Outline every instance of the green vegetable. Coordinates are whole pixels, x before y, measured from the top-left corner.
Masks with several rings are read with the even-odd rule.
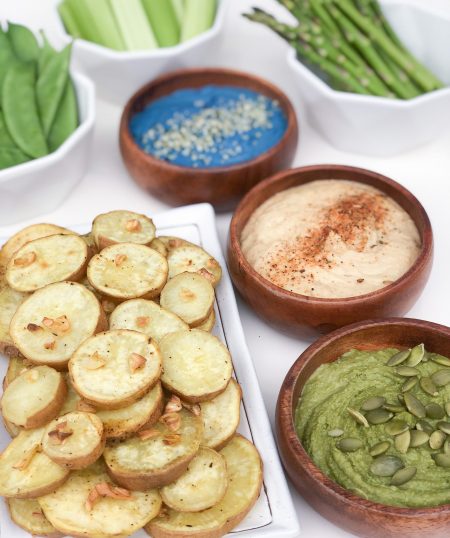
[[[4,32],[0,25],[0,104],[1,102],[1,96],[4,77],[5,77],[7,70],[12,63],[16,61],[16,58],[11,44],[6,32]]]
[[[42,71],[38,78],[36,86],[36,97],[42,126],[45,136],[48,136],[56,114],[57,109],[66,85],[69,75],[69,68],[71,49],[71,45],[67,45],[63,50],[52,57]]]
[[[132,50],[153,49],[158,47],[155,36],[147,18],[140,0],[109,0],[111,8],[124,43],[127,50]]]
[[[35,36],[34,33],[24,26],[12,23],[8,23],[8,36],[16,56],[23,61],[28,61],[37,60],[39,53],[39,45]]]
[[[8,147],[0,146],[0,170],[14,166],[29,161],[30,159],[26,154],[16,147]]]
[[[183,20],[185,5],[184,7],[185,0],[171,0],[179,25],[181,26]]]
[[[216,0],[185,0],[185,11],[182,25],[181,36],[181,41],[184,42],[208,30],[213,25],[216,9]]]
[[[142,3],[158,43],[162,47],[168,47],[178,44],[180,40],[180,29],[173,6],[170,0],[142,0]]]
[[[62,143],[74,132],[78,125],[78,111],[76,95],[72,80],[69,79],[66,84],[65,90],[58,108],[55,119],[51,128],[48,139],[49,150],[52,152],[59,148]]]
[[[66,30],[69,34],[75,38],[82,38],[82,33],[77,21],[72,12],[67,2],[63,0],[58,6],[58,11]]]
[[[40,51],[38,59],[38,71],[40,76],[48,63],[55,55],[57,55],[57,51],[51,46],[43,31],[41,33],[43,44]]]
[[[16,145],[29,156],[37,158],[47,154],[48,150],[46,141],[39,117],[35,94],[36,70],[35,62],[14,64],[10,66],[4,79],[2,97],[2,107],[7,128]]]

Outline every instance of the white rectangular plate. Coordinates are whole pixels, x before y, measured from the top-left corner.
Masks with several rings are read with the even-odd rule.
[[[217,320],[214,332],[227,346],[233,359],[235,376],[243,391],[243,402],[239,432],[253,441],[260,453],[264,464],[264,484],[259,500],[249,515],[230,535],[260,538],[293,538],[300,534],[298,522],[279,459],[253,364],[248,351],[238,312],[233,289],[216,232],[213,208],[208,204],[198,204],[170,210],[153,218],[159,235],[174,235],[184,238],[200,245],[218,260],[223,269],[223,278],[216,291],[216,314]],[[4,504],[0,503],[0,537],[5,538],[29,538],[29,534],[20,529],[11,522]],[[9,436],[0,423],[0,452],[9,443]],[[89,229],[89,225],[72,226],[68,223],[57,223],[70,227],[76,231],[86,233]],[[0,381],[6,372],[6,360],[0,360]],[[143,530],[132,536],[138,538],[147,536]]]

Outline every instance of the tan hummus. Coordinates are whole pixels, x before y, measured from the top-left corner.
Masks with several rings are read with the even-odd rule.
[[[418,256],[421,245],[418,230],[409,215],[392,199],[375,188],[357,182],[342,180],[318,180],[280,192],[267,200],[252,214],[241,235],[241,244],[244,255],[255,270],[277,286],[302,295],[326,298],[341,298],[365,294],[384,287],[401,277],[412,265]]]

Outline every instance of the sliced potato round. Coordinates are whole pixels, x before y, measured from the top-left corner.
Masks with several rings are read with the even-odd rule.
[[[152,220],[145,215],[124,210],[117,210],[99,215],[94,219],[92,229],[92,234],[97,245],[100,250],[108,246],[119,243],[133,243],[145,245],[149,245],[155,237],[155,227]]]
[[[106,437],[108,439],[121,439],[126,438],[141,429],[148,428],[156,422],[161,416],[163,409],[163,391],[159,381],[153,388],[140,399],[129,406],[115,410],[101,410],[97,411],[97,416],[102,420]]]
[[[29,295],[14,290],[8,286],[6,286],[0,289],[0,353],[13,357],[19,355],[19,351],[14,344],[10,334],[10,324],[12,319],[18,308]]]
[[[212,399],[225,390],[230,380],[232,372],[232,360],[227,348],[215,337],[209,333],[198,329],[192,329],[188,331],[180,331],[166,335],[160,342],[160,348],[163,359],[163,373],[161,379],[164,386],[170,391],[176,394],[182,399],[191,403],[197,403]]]
[[[120,538],[129,536],[142,527],[159,513],[161,506],[161,499],[159,493],[155,490],[140,492],[130,492],[116,487],[106,473],[104,464],[100,461],[85,469],[72,472],[65,484],[53,493],[49,494],[38,499],[40,505],[49,521],[65,535],[95,538]]]
[[[17,525],[33,536],[41,536],[51,538],[58,538],[62,536],[60,532],[55,529],[46,518],[37,500],[31,499],[8,499],[7,504],[8,510],[12,521]]]
[[[153,239],[149,246],[158,252],[165,257],[167,257],[168,251],[168,250],[165,244],[158,238],[154,238],[156,239]]]
[[[162,308],[153,301],[142,299],[134,299],[119,304],[112,313],[110,319],[110,329],[128,329],[141,332],[158,342],[167,334],[181,330],[188,330],[189,326],[175,314]]]
[[[80,284],[72,282],[62,282],[49,285],[37,291],[24,301],[17,310],[11,322],[10,331],[14,344],[25,357],[36,363],[46,364],[55,368],[60,369],[67,367],[68,360],[83,341],[90,336],[106,328],[107,324],[106,317],[96,296]]]
[[[201,447],[199,451],[189,464],[188,468],[184,474],[174,482],[162,488],[160,492],[164,503],[170,508],[182,512],[198,512],[210,508],[222,500],[225,494],[228,484],[227,470],[224,457],[217,452],[209,448]]]
[[[105,445],[105,438],[103,424],[100,418],[92,413],[76,411],[69,413],[54,420],[46,427],[42,441],[42,447],[44,452],[50,459],[56,463],[72,470],[85,468],[94,463],[102,455]]]
[[[169,266],[169,278],[172,278],[181,273],[186,272],[197,272],[208,278],[213,286],[217,285],[221,279],[222,271],[220,265],[215,259],[199,246],[193,245],[183,245],[170,250],[167,258]]]
[[[81,236],[81,237],[85,242],[88,248],[88,255],[89,259],[98,252],[98,249],[93,236],[91,233],[88,233]]]
[[[2,414],[6,420],[26,429],[38,428],[46,424],[57,416],[64,402],[67,392],[66,384],[63,376],[53,368],[43,365],[29,369],[21,374],[6,387],[0,403]]]
[[[23,428],[19,427],[8,421],[3,418],[3,422],[5,429],[12,439],[18,436],[21,431],[23,431]]]
[[[258,452],[254,445],[238,434],[221,452],[226,462],[229,484],[223,499],[211,508],[200,512],[181,512],[170,509],[163,517],[159,517],[150,522],[145,528],[153,538],[186,538],[190,537],[201,538],[218,538],[227,534],[243,520],[254,505],[260,493],[263,478],[262,463]]]
[[[84,240],[79,236],[67,234],[59,234],[33,240],[22,247],[13,255],[7,266],[6,279],[11,288],[24,293],[35,291],[49,284],[66,280],[79,281],[85,274],[88,261],[88,247]]]
[[[210,314],[206,320],[196,327],[198,329],[203,330],[209,332],[211,332],[214,328],[216,320],[216,317],[214,308],[212,308]]]
[[[190,326],[194,327],[204,322],[209,316],[212,310],[215,296],[213,287],[209,281],[199,274],[195,273],[184,272],[177,275],[169,280],[161,291],[160,302],[161,306],[177,315]]]
[[[195,244],[187,240],[174,236],[159,236],[155,239],[157,239],[162,243],[163,243],[166,248],[168,252],[174,249],[175,248],[182,246],[196,246]]]
[[[130,405],[141,397],[152,387],[157,383],[161,373],[161,357],[158,348],[142,333],[126,330],[115,330],[101,333],[84,341],[75,352],[69,362],[69,371],[74,388],[87,402],[101,409],[118,409]]]
[[[92,286],[105,296],[117,301],[121,301],[141,297],[150,299],[158,295],[167,281],[168,267],[166,258],[150,247],[129,243],[122,243],[107,247],[92,258],[88,266],[87,275]]]
[[[109,470],[109,474],[121,485],[133,490],[144,490],[169,484],[181,476],[186,470],[188,465],[199,449],[203,431],[202,419],[183,408],[177,415],[179,419],[179,427],[170,429],[166,423],[160,421],[148,430],[142,430],[134,437],[122,442],[111,442],[107,444],[104,454],[104,458]]]
[[[30,361],[21,357],[12,357],[9,359],[7,371],[3,381],[3,389],[5,390],[8,385],[21,374],[30,368],[34,366]]]
[[[204,426],[204,436],[201,444],[220,451],[234,435],[239,425],[240,419],[240,406],[242,394],[240,387],[234,379],[231,379],[226,389],[220,394],[213,399],[200,404],[202,418]]]
[[[41,428],[33,430],[23,431],[13,440],[0,455],[0,495],[9,498],[35,498],[53,491],[61,485],[67,478],[69,471],[58,465],[48,458],[42,451],[41,443],[44,430]]]
[[[78,393],[74,389],[68,373],[64,371],[63,375],[66,382],[67,389],[67,393],[62,407],[60,411],[59,416],[61,416],[74,411],[83,410],[78,408],[79,406],[79,402],[82,400]],[[90,409],[91,412],[95,412],[96,410]]]

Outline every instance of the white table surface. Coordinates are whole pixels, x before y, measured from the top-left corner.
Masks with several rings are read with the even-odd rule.
[[[389,159],[367,157],[338,151],[332,147],[307,124],[303,108],[284,62],[285,43],[259,26],[244,20],[238,15],[253,5],[265,7],[275,14],[283,12],[274,0],[228,0],[230,4],[227,17],[226,36],[220,48],[211,52],[207,63],[212,66],[227,66],[254,72],[278,84],[291,98],[298,111],[300,123],[300,140],[294,166],[322,163],[337,163],[365,167],[389,176],[403,184],[419,198],[430,215],[434,229],[436,248],[434,266],[430,280],[421,298],[410,312],[409,316],[450,325],[450,311],[448,304],[450,296],[450,120],[448,130],[438,139],[427,145]],[[120,110],[106,103],[97,101],[97,121],[90,170],[63,205],[55,212],[23,223],[24,225],[44,220],[59,223],[76,223],[89,222],[97,213],[118,208],[146,208],[150,215],[164,210],[169,207],[138,188],[129,177],[122,163],[118,148],[117,138]],[[267,408],[272,424],[278,391],[286,373],[296,358],[309,343],[280,333],[260,320],[238,297],[238,304],[247,341],[257,372]],[[50,39],[57,45],[53,32],[55,18],[51,8],[52,0],[0,0],[0,19],[9,19],[27,24],[31,27],[45,29]],[[342,538],[352,536],[339,529],[318,514],[291,488],[304,538]],[[222,214],[217,217],[217,225],[224,248],[231,214]],[[426,0],[438,8],[450,12],[450,0]],[[13,228],[0,226],[0,237],[9,234]],[[409,0],[420,3],[425,0]],[[39,203],[38,192],[35,203]]]

